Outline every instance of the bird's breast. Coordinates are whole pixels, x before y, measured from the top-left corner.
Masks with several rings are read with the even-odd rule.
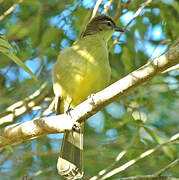
[[[64,101],[68,101],[72,100],[72,105],[76,106],[86,99],[89,95],[97,92],[103,89],[109,84],[111,71],[108,59],[108,53],[107,48],[105,44],[101,44],[97,41],[94,45],[87,41],[86,44],[82,41],[65,50],[60,54],[56,63],[54,67],[54,89],[56,96],[60,96],[63,97]]]

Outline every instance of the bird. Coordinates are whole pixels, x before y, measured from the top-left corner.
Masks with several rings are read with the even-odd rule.
[[[56,115],[66,113],[70,110],[74,108],[89,97],[90,95],[100,91],[109,85],[111,74],[111,70],[108,57],[108,48],[107,43],[110,38],[115,31],[125,32],[122,28],[117,26],[110,16],[102,15],[98,15],[93,18],[90,21],[87,25],[84,32],[80,38],[73,43],[71,47],[65,48],[61,51],[58,57],[56,62],[53,67],[53,88],[55,96],[55,105]],[[67,179],[78,179],[82,178],[84,173],[83,152],[83,140],[84,124],[82,123],[79,128],[69,131],[65,132],[62,143],[59,157],[57,163],[57,167],[58,173]]]

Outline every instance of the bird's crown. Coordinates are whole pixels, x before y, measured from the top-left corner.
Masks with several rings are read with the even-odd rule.
[[[108,16],[104,15],[99,15],[95,17],[89,22],[83,35],[83,37],[90,35],[92,35],[102,31],[106,31],[110,30],[117,31],[123,31],[122,28],[116,26],[115,22]]]

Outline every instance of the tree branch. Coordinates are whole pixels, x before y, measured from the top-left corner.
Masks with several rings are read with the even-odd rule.
[[[156,172],[154,175],[154,176],[158,177],[156,176],[160,176],[169,169],[173,167],[179,162],[179,158],[178,158],[172,162],[165,167]]]
[[[123,28],[125,31],[129,25],[138,17],[136,16],[139,16],[142,11],[146,6],[152,2],[152,0],[147,0],[135,13],[133,17]],[[113,46],[118,43],[118,41],[120,38],[122,34],[122,33],[121,31],[111,46],[110,48],[111,50]],[[118,16],[117,14],[114,19],[117,20],[117,19],[120,14],[120,12]],[[120,10],[120,7],[119,8]]]
[[[179,140],[179,133],[178,133],[174,135],[169,139],[169,140],[164,143],[158,145],[154,148],[152,148],[144,152],[137,157],[129,161],[121,166],[118,166],[120,167],[114,169],[107,173],[99,179],[104,180],[116,174],[125,170],[136,163],[137,162],[142,159],[148,156],[156,151],[163,146],[164,146],[177,140],[178,138]],[[156,178],[160,176],[164,171],[164,170],[162,171],[157,174],[157,173],[153,175],[151,175],[151,177]],[[96,177],[98,176],[95,176],[90,179],[91,180],[95,180],[97,179]],[[176,164],[175,162],[174,166]]]
[[[44,97],[45,98],[50,94],[52,93],[52,85],[47,91],[46,89],[50,81],[48,80],[41,85],[39,89],[34,92],[34,93],[22,100],[17,102],[10,106],[4,111],[0,113],[0,125],[4,124],[5,123],[9,123],[15,121],[17,118],[41,103],[42,102],[44,101]]]
[[[93,10],[91,20],[94,16],[95,17],[96,14],[100,5],[102,2],[102,0],[97,0],[97,1],[95,5]]]
[[[19,123],[7,126],[7,127],[0,129],[0,147],[1,147],[17,142],[21,141],[26,140],[32,139],[43,135],[57,133],[62,133],[66,130],[72,130],[73,124],[74,124],[70,117],[68,115],[65,114],[43,118],[34,119],[34,120],[21,123]]]
[[[144,176],[135,176],[123,178],[114,179],[117,180],[178,180],[178,178],[173,178],[165,176],[154,177],[151,175],[148,175]]]
[[[165,70],[179,63],[179,37],[174,44],[166,53],[150,62],[149,62],[140,68],[118,81],[101,91],[93,95],[85,101],[76,107],[74,110],[70,111],[70,116],[65,114],[52,117],[36,119],[32,121],[11,125],[4,128],[0,129],[0,147],[20,141],[25,140],[44,135],[48,134],[64,132],[66,130],[71,130],[75,123],[76,122],[82,122],[100,110],[113,101],[121,96],[126,94],[130,90],[150,80],[155,76]]]
[[[109,9],[111,4],[112,4],[114,0],[109,0],[104,7],[104,14],[108,14],[107,13]]]
[[[0,22],[2,20],[7,16],[12,13],[17,6],[18,5],[23,2],[23,0],[19,0],[18,3],[13,4],[11,7],[0,16]]]

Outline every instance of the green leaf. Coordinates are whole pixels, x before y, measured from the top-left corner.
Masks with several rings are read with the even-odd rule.
[[[8,42],[7,38],[6,37],[2,35],[1,37],[0,35],[0,46],[2,46],[9,49],[13,50],[13,48]]]
[[[167,137],[161,136],[157,133],[159,132],[155,130],[157,129],[150,129],[146,127],[143,128],[146,130],[146,131],[153,139],[157,144],[162,144],[168,141],[170,139]],[[176,154],[176,150],[175,146],[171,145],[166,145],[161,147],[166,156],[170,157],[172,160],[174,157],[175,152]]]
[[[47,29],[46,30],[43,34],[41,42],[42,48],[44,49],[48,47],[50,47],[51,43],[58,42],[60,38],[60,30],[54,27],[51,27]]]
[[[1,52],[12,60],[18,65],[22,68],[28,73],[31,75],[34,80],[38,81],[36,77],[28,67],[14,54],[13,53],[14,49],[13,48],[8,42],[5,38],[4,36],[0,36],[0,52]]]
[[[7,32],[7,37],[11,38],[12,39],[21,39],[27,36],[28,36],[29,30],[29,25],[25,26],[21,25],[23,24],[17,23],[15,24],[11,24],[8,29]]]
[[[10,145],[6,145],[8,146],[5,146],[5,149],[8,151],[13,152],[14,151],[12,147]]]

